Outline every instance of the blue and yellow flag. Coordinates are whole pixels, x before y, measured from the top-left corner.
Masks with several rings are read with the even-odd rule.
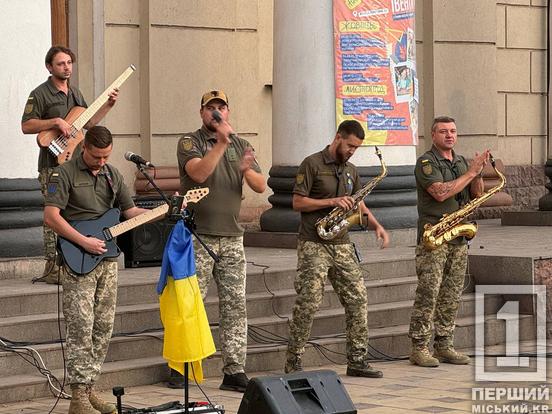
[[[163,356],[168,362],[169,367],[184,375],[184,363],[191,363],[193,368],[189,370],[189,378],[200,383],[203,379],[201,360],[211,355],[216,351],[200,291],[196,275],[193,244],[190,231],[185,227],[181,219],[174,227],[167,241],[164,252],[160,277],[157,288],[160,302],[160,314],[164,329],[164,339]]]

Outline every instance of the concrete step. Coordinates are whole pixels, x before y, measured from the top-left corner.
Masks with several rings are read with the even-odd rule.
[[[160,357],[154,357],[150,358],[143,358],[135,360],[129,360],[105,363],[103,367],[103,371],[98,384],[98,389],[108,389],[115,385],[132,386],[149,384],[161,381],[167,377],[168,369],[165,361]],[[4,403],[49,396],[53,395],[49,389],[48,383],[45,377],[34,374],[24,374],[0,378],[0,403]],[[63,370],[55,370],[51,372],[60,382],[64,379]],[[67,384],[65,384],[65,392],[70,392]]]
[[[253,230],[247,230],[244,234],[244,245],[254,247],[276,247],[284,249],[295,249],[297,245],[297,233],[281,232],[273,232]],[[388,229],[390,237],[394,246],[411,246],[416,244],[417,231],[416,228],[409,228],[405,229]],[[378,245],[374,231],[353,231],[349,231],[350,239],[360,248],[373,248]]]
[[[168,373],[166,362],[159,355],[118,361],[105,362],[98,386],[102,389],[108,389],[117,385],[128,387],[155,383],[166,380]],[[41,397],[50,395],[46,380],[35,371],[13,375],[3,375],[0,379],[0,403],[5,403]],[[380,359],[384,356],[401,357],[409,354],[410,348],[410,341],[408,337],[408,325],[397,325],[399,326],[370,329],[370,353],[375,359]],[[269,344],[248,346],[248,353],[246,371],[260,371],[279,370],[283,368],[286,346],[284,341],[274,342]],[[321,349],[335,363],[345,363],[345,340],[343,335],[313,339],[318,346],[308,345],[304,357],[303,366],[308,369],[328,364],[328,360],[316,349]],[[460,348],[474,348],[474,318],[457,318],[455,347]],[[491,316],[487,318],[486,341],[487,346],[503,343],[505,336],[504,323]],[[535,319],[530,316],[520,316],[520,340],[535,338]],[[205,377],[220,376],[221,364],[219,353],[203,361],[203,369]],[[64,373],[60,370],[52,370],[54,375],[61,381]],[[151,340],[160,342],[156,338]]]
[[[160,324],[149,328],[156,331],[130,336],[125,335],[129,330],[120,331],[120,326],[116,325],[106,361],[114,361],[128,359],[137,359],[162,354],[162,329]],[[398,302],[369,305],[369,322],[370,332],[381,328],[405,325],[409,323],[412,301],[402,301]],[[274,316],[249,319],[249,346],[263,345],[264,341],[260,336],[285,339],[288,335],[288,319],[291,315],[287,314],[280,317]],[[312,331],[312,337],[343,336],[345,331],[345,317],[342,308],[320,310],[315,316]],[[8,375],[22,374],[33,370],[33,368],[14,354],[8,353],[0,353],[0,371]],[[46,344],[33,346],[41,355],[47,365],[53,369],[60,368],[62,363],[59,343]],[[51,341],[59,342],[59,331],[57,327],[57,320],[47,322],[43,321],[34,330],[43,330],[38,334],[43,338],[47,331],[51,333]],[[474,294],[466,294],[459,310],[459,317],[473,317],[474,307]],[[502,299],[498,296],[486,298],[486,312],[495,312],[502,303]],[[212,324],[212,332],[216,346],[219,347],[218,324]],[[13,341],[21,341],[21,339],[8,338]]]
[[[249,318],[256,318],[266,316],[289,314],[294,305],[296,298],[296,293],[294,289],[287,289],[267,292],[268,291],[247,294],[247,312]],[[415,275],[410,277],[396,278],[385,280],[369,280],[365,281],[368,295],[368,302],[372,304],[410,300],[414,297],[417,281]],[[327,284],[325,288],[324,298],[320,306],[321,309],[337,309],[342,307],[339,300],[331,285]],[[210,320],[218,320],[219,316],[218,311],[218,300],[209,296],[205,302],[207,307]]]
[[[162,355],[163,343],[163,331],[159,330],[130,336],[116,336],[111,338],[110,344],[106,358],[106,362],[113,362],[128,359],[139,359]],[[11,352],[0,352],[0,371],[5,376],[25,374],[36,372],[36,368],[25,361],[18,355]],[[57,342],[55,343],[35,345],[31,347],[38,352],[45,365],[51,370],[59,369],[63,367],[63,359],[61,345]]]
[[[22,279],[3,280],[0,295],[0,318],[15,316],[19,316],[41,314],[52,312],[57,312],[58,306],[57,295],[61,295],[62,289],[55,285],[51,285],[40,282],[33,284],[30,281]],[[124,305],[150,303],[154,303],[158,301],[158,296],[156,290],[158,275],[151,275],[144,273],[133,274],[129,273],[121,272],[123,274],[119,277],[117,301],[117,305]]]
[[[32,277],[6,277],[11,273],[7,272],[2,283],[3,288],[0,294],[0,318],[5,317],[48,313],[57,310],[57,301],[58,289],[56,285],[48,285],[44,283],[31,283]],[[123,269],[119,273],[118,305],[152,303],[158,300],[156,289],[160,268],[156,267],[151,268]],[[248,268],[246,289],[248,294],[289,290],[293,288],[296,272],[295,267],[276,270],[249,263]],[[384,281],[389,280],[388,286],[394,286],[404,284],[404,278],[412,277],[415,273],[413,259],[380,261],[362,263],[368,287],[376,285],[384,286]],[[20,275],[25,271],[37,266],[34,259],[15,261],[0,261],[0,269],[8,263],[13,266],[11,274]],[[376,303],[386,295],[380,288],[375,294],[371,294],[370,303]],[[216,285],[212,282],[207,296],[214,299],[217,295]],[[43,260],[37,261],[42,266]]]
[[[268,260],[256,262],[256,266],[248,262],[247,271],[247,293],[263,292],[268,289],[273,290],[292,289],[293,287],[296,275],[296,258],[285,258],[279,266]],[[365,280],[390,280],[397,278],[409,277],[416,274],[415,267],[415,262],[413,257],[381,259],[380,257],[372,257],[365,253],[364,258],[361,264],[364,274]],[[216,295],[216,288],[213,283],[209,289],[209,296]]]
[[[248,292],[261,291],[265,289],[264,282],[265,275],[271,279],[282,278],[284,285],[274,285],[274,289],[292,287],[296,272],[296,265],[297,259],[295,250],[268,248],[246,248],[247,266],[248,277],[254,279],[258,276],[264,276],[248,284]],[[373,246],[369,248],[359,248],[362,258],[362,266],[372,278],[383,278],[402,277],[415,274],[414,255],[412,248],[398,247],[379,250]],[[0,280],[22,279],[30,282],[33,278],[41,275],[44,268],[44,259],[40,257],[32,257],[28,258],[0,258]],[[160,271],[160,267],[149,267],[124,269],[120,262],[120,275],[126,274],[138,277],[144,277],[148,276],[157,281]]]
[[[408,335],[409,326],[405,324],[391,327],[371,329],[369,333],[369,352],[371,360],[385,360],[389,358],[406,358],[411,350],[411,341]],[[314,369],[319,366],[327,365],[331,358],[331,363],[346,364],[346,345],[345,334],[338,337],[332,336],[312,337],[307,346],[303,358],[303,368]],[[266,371],[283,369],[285,358],[286,346],[285,341],[277,344],[248,346],[247,371],[261,370]],[[475,347],[475,330],[474,317],[456,319],[455,342],[455,348],[469,350],[471,356]],[[496,317],[491,316],[486,318],[485,343],[487,347],[505,343],[505,323],[496,319]],[[519,340],[535,340],[535,318],[531,315],[521,315],[519,321]]]
[[[60,309],[60,314],[56,313],[49,313],[34,315],[17,316],[0,319],[0,331],[3,337],[12,341],[27,342],[33,342],[56,341],[60,339],[60,331],[63,338],[66,330],[63,320],[63,315]],[[155,304],[143,304],[118,306],[116,312],[114,326],[114,333],[141,331],[145,329],[161,329],[161,322],[159,316],[159,306],[156,302]]]
[[[60,334],[64,337],[65,330],[62,313],[53,312],[34,315],[15,316],[0,319],[0,328],[1,336],[12,341],[29,342],[58,341]],[[122,305],[117,307],[114,326],[114,334],[156,329],[162,329],[159,313],[159,303],[147,303],[145,304]],[[409,321],[413,300],[401,301],[369,304],[368,310],[370,327],[377,327],[399,325]],[[326,296],[318,311],[313,326],[313,331],[323,335],[333,333],[345,326],[345,317],[343,308],[338,304],[337,298],[330,294]],[[271,301],[266,296],[260,298],[253,298],[251,307],[254,312],[262,312],[262,316],[254,316],[250,314],[248,318],[250,324],[263,326],[276,325],[280,335],[287,331],[287,322],[291,312],[291,305],[284,314],[276,313],[269,308],[267,313],[263,306]],[[206,298],[206,309],[209,320],[212,325],[217,323],[218,306],[216,299]],[[459,310],[460,315],[466,315],[473,314],[474,294],[466,294]],[[288,291],[287,302],[290,306],[294,301],[292,293]],[[259,299],[261,306],[254,303]],[[496,303],[501,301],[498,297]],[[489,304],[495,303],[489,300]]]
[[[398,326],[409,324],[412,310],[413,300],[373,304],[368,304],[368,320],[369,330],[377,328]],[[342,307],[325,309],[321,307],[315,315],[311,332],[311,336],[323,336],[334,335],[338,332],[344,332],[346,324],[344,311]],[[273,316],[249,319],[249,325],[263,328],[268,330],[274,334],[281,337],[287,338],[288,334],[288,322],[291,318],[291,314],[283,314],[278,316]],[[463,295],[458,314],[458,318],[469,317],[474,318],[475,310],[475,295],[471,293]],[[491,313],[497,311],[504,301],[500,296],[489,296],[485,301],[485,307],[486,311]],[[218,347],[217,336],[214,332],[215,341]]]
[[[26,258],[0,258],[0,281],[12,279],[17,279],[22,278],[30,280],[35,277],[41,276],[43,272],[45,262],[43,257],[30,257]]]
[[[0,294],[0,318],[57,312],[58,306],[58,296],[62,289],[58,290],[57,285],[50,285],[43,283],[37,283],[33,284],[23,279],[11,279],[2,282],[2,290]],[[146,273],[139,273],[122,271],[119,278],[118,295],[117,302],[119,306],[134,304],[156,303],[159,299],[156,290],[158,276]],[[292,285],[286,289],[272,290],[268,278],[263,283],[264,290],[248,293],[248,312],[251,317],[264,316],[273,307],[278,313],[290,311],[295,299],[295,292]],[[377,278],[377,279],[366,278],[366,284],[370,303],[411,299],[415,291],[417,280],[415,276],[407,276],[388,279]],[[214,291],[210,293],[206,299],[207,306],[212,308],[209,312],[210,317],[218,319],[218,302],[215,289],[213,284]],[[328,281],[326,288],[326,295],[333,295],[333,291]],[[260,275],[252,275],[247,283],[255,283],[255,279]],[[333,303],[338,304],[337,299],[328,297]],[[269,280],[274,280],[273,274]]]

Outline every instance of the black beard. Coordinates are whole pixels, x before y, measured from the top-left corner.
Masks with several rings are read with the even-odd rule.
[[[347,162],[349,158],[350,157],[345,156],[341,154],[337,153],[336,156],[336,162],[337,160],[339,164],[343,164]]]

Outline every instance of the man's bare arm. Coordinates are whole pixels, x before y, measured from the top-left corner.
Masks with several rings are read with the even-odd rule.
[[[480,154],[476,154],[469,167],[466,173],[454,180],[445,182],[434,182],[427,188],[427,192],[438,202],[442,202],[459,193],[467,186],[475,180],[477,182],[482,180],[477,179],[488,159],[490,152],[487,150]],[[477,186],[482,184],[474,184],[474,190],[478,190]]]

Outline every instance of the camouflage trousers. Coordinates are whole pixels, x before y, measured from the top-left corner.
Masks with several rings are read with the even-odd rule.
[[[212,275],[217,287],[219,302],[219,335],[223,365],[223,373],[230,375],[243,372],[246,358],[247,342],[246,287],[246,264],[242,236],[234,237],[222,236],[200,235],[201,239],[219,256],[220,262],[216,263],[194,237],[194,246],[196,262],[196,273],[202,298],[206,297],[210,280]]]
[[[55,232],[49,227],[45,224],[43,224],[43,239],[44,247],[43,249],[46,260],[54,261],[56,254],[56,250],[57,236]],[[44,168],[40,170],[38,178],[39,182],[40,182],[42,195],[45,197],[47,193],[47,187],[49,176],[53,170],[53,168]]]
[[[421,346],[427,346],[431,338],[433,322],[435,333],[435,341],[442,347],[453,346],[454,337],[455,321],[461,297],[467,265],[467,244],[455,245],[446,243],[434,250],[427,250],[419,244],[416,248],[416,268],[418,279],[414,307],[410,323],[409,335],[413,342]]]
[[[117,262],[104,260],[91,272],[84,276],[74,276],[64,267],[62,276],[63,294],[63,309],[66,327],[66,352],[68,379],[70,384],[89,384],[95,382],[100,374],[102,365],[106,356],[113,328],[116,304],[117,288]]]
[[[368,337],[367,312],[367,294],[361,269],[351,244],[328,245],[309,241],[300,241],[298,243],[298,272],[294,283],[297,296],[293,310],[289,330],[288,352],[300,357],[304,352],[305,346],[310,336],[315,313],[318,309],[323,298],[326,277],[328,277],[339,299],[345,310],[346,323],[347,351],[347,359],[350,364],[363,363],[367,355]]]

